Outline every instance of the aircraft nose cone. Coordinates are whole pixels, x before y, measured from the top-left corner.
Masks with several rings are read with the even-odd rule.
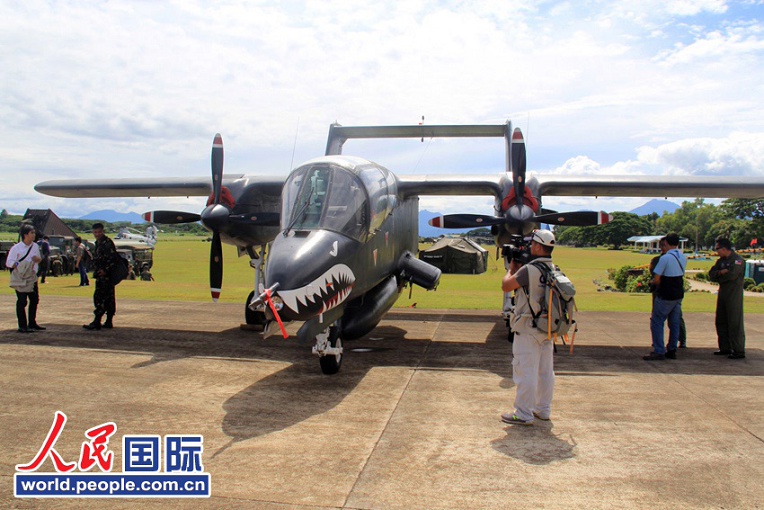
[[[282,316],[291,320],[307,320],[341,304],[349,295],[353,288],[356,276],[348,265],[349,260],[357,249],[357,243],[346,237],[326,231],[313,231],[308,235],[292,235],[288,237],[278,236],[274,241],[267,261],[266,274],[266,287],[278,282],[280,286],[277,293],[286,306],[282,311]]]
[[[230,212],[225,206],[218,204],[215,204],[208,206],[202,211],[201,220],[204,225],[211,230],[220,232],[226,224],[227,225]]]

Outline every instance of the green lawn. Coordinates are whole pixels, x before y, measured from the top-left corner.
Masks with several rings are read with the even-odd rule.
[[[117,289],[117,298],[156,300],[203,301],[210,299],[208,276],[210,243],[199,238],[181,237],[161,239],[154,255],[154,270],[155,282],[129,281],[122,282]],[[595,280],[607,281],[607,269],[629,265],[642,265],[650,262],[651,256],[625,251],[557,247],[554,253],[554,260],[575,284],[577,289],[577,304],[580,311],[650,311],[651,301],[649,294],[631,294],[597,291]],[[407,288],[397,302],[397,307],[407,307],[415,303],[418,308],[469,309],[500,309],[502,301],[500,283],[504,273],[503,262],[495,259],[495,249],[491,248],[487,273],[479,275],[443,275],[437,291],[427,291],[414,286],[411,300]],[[243,303],[254,284],[254,271],[249,267],[247,258],[238,259],[235,248],[224,244],[224,280],[221,302]],[[93,287],[78,287],[79,275],[55,278],[48,277],[49,284],[42,286],[41,295],[79,296],[91,295]],[[714,294],[693,292],[686,295],[682,309],[691,312],[714,312],[716,298]],[[758,298],[746,298],[746,313],[764,313],[764,297]],[[0,271],[0,294],[12,294],[13,290],[8,287],[9,272]],[[714,261],[690,261],[687,269],[708,269]]]

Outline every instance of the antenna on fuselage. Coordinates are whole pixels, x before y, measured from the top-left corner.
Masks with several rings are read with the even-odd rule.
[[[295,152],[299,129],[300,117],[298,116],[296,129],[294,138],[293,149],[290,164],[288,171],[289,171],[290,173],[293,168]]]

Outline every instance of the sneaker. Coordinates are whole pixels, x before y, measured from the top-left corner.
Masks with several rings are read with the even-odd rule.
[[[732,352],[728,350],[718,350],[720,351],[716,351],[712,354],[717,355],[726,356],[732,354]]]
[[[94,321],[89,324],[88,324],[81,326],[85,329],[90,330],[100,330],[101,326],[100,322],[99,322]]]
[[[113,329],[113,325],[112,321],[108,320],[107,320],[103,323],[102,327],[106,329]]]
[[[543,417],[534,411],[533,414],[534,417],[540,420],[545,421],[550,421],[550,417]]]
[[[677,359],[677,354],[676,350],[668,350],[665,354],[665,358],[675,360]]]
[[[666,356],[663,354],[658,354],[652,351],[649,355],[643,356],[643,360],[649,361],[658,360],[665,360]]]
[[[27,329],[30,329],[40,331],[46,330],[48,328],[38,325],[40,324],[33,324]]]
[[[514,414],[505,413],[501,415],[501,419],[504,423],[520,425],[532,425],[534,421],[530,420],[524,420],[518,417]]]
[[[745,357],[745,353],[735,352],[732,353],[728,355],[729,360],[730,359],[744,359]]]

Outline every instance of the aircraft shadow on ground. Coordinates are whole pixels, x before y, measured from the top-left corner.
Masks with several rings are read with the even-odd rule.
[[[223,405],[225,412],[221,427],[234,443],[282,430],[332,409],[350,395],[373,367],[402,367],[417,370],[482,370],[500,375],[502,387],[511,387],[511,347],[506,338],[506,326],[498,319],[484,338],[475,338],[474,342],[432,341],[428,338],[407,338],[406,320],[413,320],[410,316],[398,322],[403,326],[382,325],[360,340],[345,343],[346,353],[340,373],[330,376],[321,374],[317,361],[308,348],[280,338],[263,340],[256,335],[234,328],[217,333],[128,328],[85,333],[79,326],[49,324],[49,331],[22,336],[14,331],[0,331],[0,344],[32,345],[140,353],[151,355],[151,360],[138,362],[130,368],[136,370],[154,364],[193,357],[225,358],[234,361],[276,361],[290,365],[261,379],[229,398]],[[679,361],[645,362],[641,358],[647,349],[640,347],[600,346],[578,344],[572,356],[566,346],[559,346],[555,359],[557,377],[613,377],[637,373],[738,376],[764,376],[764,364],[759,362],[762,355],[759,349],[750,349],[746,360],[719,359],[712,355],[713,349],[681,349]],[[550,446],[551,457],[567,455],[565,445]],[[477,322],[473,316],[447,316],[448,321]],[[416,321],[445,319],[441,313],[416,317]],[[514,452],[521,459],[523,452]],[[496,449],[507,449],[499,444]]]

